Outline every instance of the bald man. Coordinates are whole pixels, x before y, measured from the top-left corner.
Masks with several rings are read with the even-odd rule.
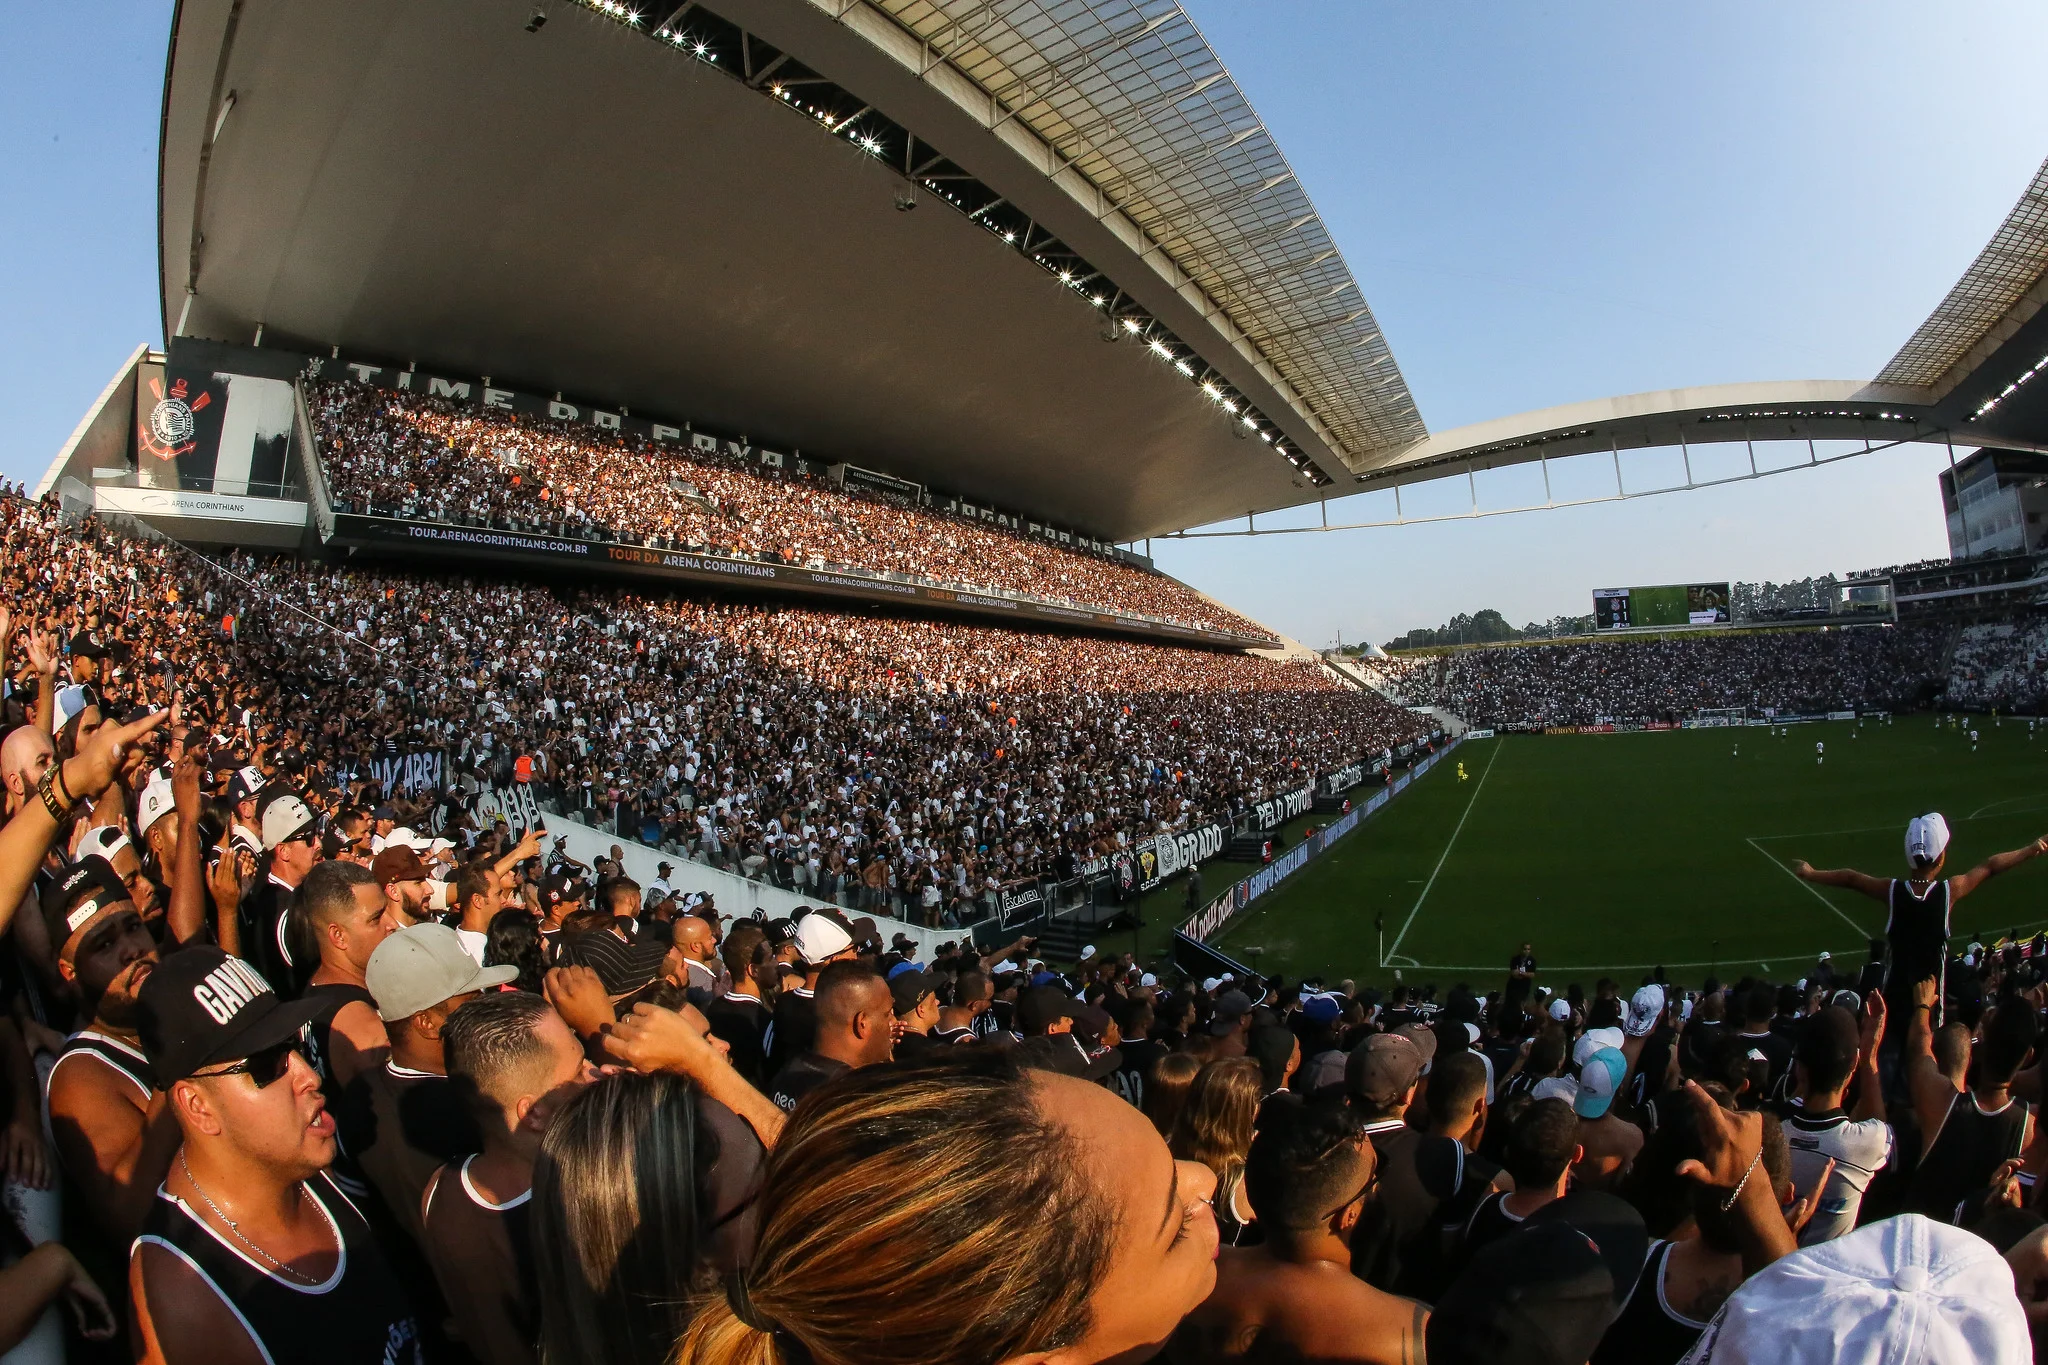
[[[818,1033],[811,1049],[793,1058],[775,1078],[768,1097],[786,1113],[793,1111],[804,1095],[848,1071],[893,1060],[894,1001],[889,986],[881,975],[858,959],[832,962],[821,971],[814,996]]]
[[[35,790],[43,775],[56,761],[56,752],[51,736],[33,725],[23,725],[10,732],[0,746],[0,775],[4,775],[7,798],[7,814],[11,817]]]
[[[670,952],[664,965],[664,977],[689,993],[692,1002],[701,1008],[719,995],[729,979],[722,976],[722,965],[718,960],[717,936],[708,922],[694,915],[675,917],[670,926]]]

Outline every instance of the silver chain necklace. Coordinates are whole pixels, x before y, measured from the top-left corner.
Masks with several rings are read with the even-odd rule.
[[[278,1271],[308,1285],[316,1285],[321,1281],[278,1260],[243,1234],[234,1220],[228,1217],[197,1182],[190,1169],[182,1146],[179,1153],[180,1166],[188,1182],[213,1214],[243,1245]],[[297,1198],[304,1199],[303,1185],[294,1185]]]

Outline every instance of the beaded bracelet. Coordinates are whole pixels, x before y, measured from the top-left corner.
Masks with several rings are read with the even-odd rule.
[[[1752,1159],[1740,1180],[1721,1205],[1720,1212],[1726,1214],[1732,1209],[1761,1159],[1761,1149]]]

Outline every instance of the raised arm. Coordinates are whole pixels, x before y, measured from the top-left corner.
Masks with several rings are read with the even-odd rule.
[[[1981,864],[1949,879],[1951,901],[1967,895],[1991,877],[2010,870],[2048,851],[2048,836],[2044,836],[2021,848],[1996,854]]]
[[[1937,989],[1932,978],[1915,984],[1913,1010],[1908,1024],[1903,1053],[1903,1062],[1914,1111],[1923,1135],[1923,1151],[1932,1144],[1959,1090],[1940,1070],[1933,1054],[1931,1017]]]
[[[207,891],[199,825],[201,811],[200,790],[200,760],[196,752],[188,752],[179,759],[173,773],[174,808],[178,818],[178,838],[174,856],[171,895],[167,918],[172,938],[181,945],[202,939],[207,925]]]
[[[1794,860],[1790,865],[1790,871],[1804,882],[1848,889],[1880,901],[1888,900],[1890,892],[1890,881],[1851,869],[1817,869],[1802,860]]]
[[[5,933],[56,836],[59,822],[86,793],[105,790],[129,745],[161,724],[167,713],[158,712],[129,725],[103,725],[83,752],[52,770],[0,831],[0,933]]]
[[[1873,990],[1864,1004],[1858,1060],[1854,1075],[1857,1089],[1857,1102],[1850,1119],[1857,1122],[1885,1117],[1885,1108],[1877,1066],[1877,1055],[1886,1027],[1886,1007],[1882,992]]]

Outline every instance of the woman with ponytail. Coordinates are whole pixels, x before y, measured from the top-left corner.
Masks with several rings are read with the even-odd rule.
[[[1176,1162],[1143,1114],[1100,1087],[1044,1071],[1024,1071],[1003,1052],[974,1048],[950,1050],[930,1062],[864,1068],[815,1091],[792,1117],[765,1165],[752,1262],[705,1300],[676,1348],[673,1365],[1086,1365],[1150,1360],[1182,1317],[1205,1298],[1214,1282],[1218,1234],[1207,1202],[1214,1180],[1199,1164]]]

